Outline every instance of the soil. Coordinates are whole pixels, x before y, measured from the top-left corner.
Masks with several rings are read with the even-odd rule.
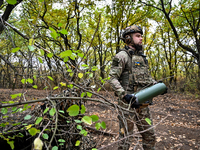
[[[153,124],[155,127],[156,141],[156,150],[200,150],[200,99],[185,95],[181,94],[171,93],[166,93],[168,94],[156,96],[153,101],[153,105],[149,106],[152,116],[153,120]],[[95,132],[92,130],[90,130],[94,137],[97,143],[97,148],[105,147],[102,150],[117,150],[117,144],[115,143],[118,139],[118,132],[119,128],[118,123],[117,114],[115,109],[105,104],[94,102],[87,102],[85,105],[87,110],[85,114],[92,115],[99,115],[99,122],[104,121],[107,127],[104,131],[102,128],[99,132]],[[40,90],[28,90],[24,91],[26,100],[33,100],[46,97],[50,93]],[[13,91],[6,89],[0,89],[0,101],[10,100],[10,94],[21,93],[22,91],[21,89],[17,89]],[[117,99],[112,92],[100,92],[101,96],[102,95],[111,101]],[[134,146],[137,142],[141,143],[141,135],[135,136],[136,140],[131,149],[142,150],[141,145]],[[94,124],[87,130],[94,128]],[[135,129],[136,133],[137,131],[136,127]]]

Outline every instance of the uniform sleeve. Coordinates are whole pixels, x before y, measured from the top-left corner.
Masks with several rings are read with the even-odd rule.
[[[128,60],[128,54],[126,52],[122,51],[118,53],[113,59],[109,75],[110,77],[110,84],[115,92],[115,93],[118,97],[122,98],[122,96],[126,94],[124,89],[121,84],[120,85],[119,79],[123,71]]]

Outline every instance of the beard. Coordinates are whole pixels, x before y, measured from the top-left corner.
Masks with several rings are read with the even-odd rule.
[[[142,45],[138,44],[135,44],[134,42],[134,46],[137,51],[143,50],[142,49]]]

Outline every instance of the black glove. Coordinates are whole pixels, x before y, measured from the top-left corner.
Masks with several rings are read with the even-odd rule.
[[[132,101],[131,107],[134,108],[138,108],[142,105],[140,104],[139,104],[135,101],[136,99],[136,97],[134,95],[128,94],[123,97],[123,98],[128,104]]]
[[[133,102],[136,98],[136,97],[130,94],[126,94],[123,98],[127,103],[130,103],[131,99]]]

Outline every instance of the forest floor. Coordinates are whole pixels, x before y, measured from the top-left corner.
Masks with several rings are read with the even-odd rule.
[[[155,103],[149,107],[152,115],[153,121],[153,125],[155,126],[156,142],[156,150],[200,150],[200,99],[190,96],[182,95],[184,94],[166,93],[168,94],[156,96],[153,101]],[[117,115],[116,111],[112,108],[105,105],[105,104],[93,102],[87,102],[86,104],[87,114],[92,115],[98,115],[101,121],[105,121],[107,128],[100,133],[92,133],[97,142],[97,148],[104,147],[103,150],[117,150],[117,144],[111,144],[118,140],[118,133],[119,129]],[[31,100],[36,99],[43,98],[47,96],[45,92],[41,90],[26,90],[26,96],[27,100]],[[6,89],[0,89],[0,101],[4,101],[10,98],[10,94],[18,93],[23,90],[17,89],[13,91]],[[101,92],[101,95],[109,99],[113,99],[113,92]],[[135,150],[142,150],[139,144]],[[141,142],[141,136],[138,136],[139,141]],[[110,134],[102,134],[104,133],[112,133]]]

